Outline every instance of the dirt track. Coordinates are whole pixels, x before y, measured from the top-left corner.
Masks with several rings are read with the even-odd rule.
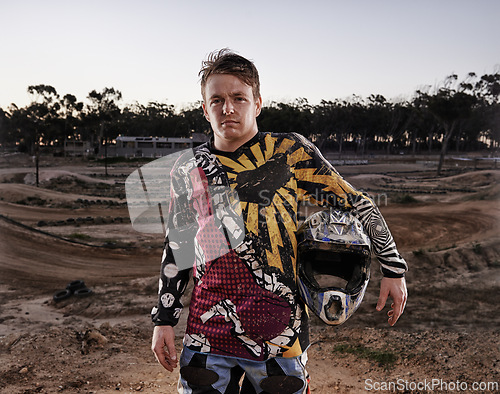
[[[90,283],[98,284],[120,282],[137,278],[152,276],[158,269],[158,253],[146,253],[141,250],[129,250],[92,247],[66,241],[35,232],[12,224],[4,220],[0,220],[0,232],[2,232],[2,281],[9,283],[19,282],[23,286],[36,288],[39,292],[44,291],[51,291],[77,278],[86,278]]]
[[[0,365],[0,391],[8,393],[49,392],[175,392],[175,376],[164,372],[155,362],[149,348],[151,327],[147,314],[155,301],[157,277],[162,240],[156,235],[136,233],[129,223],[79,223],[38,226],[39,221],[66,221],[69,217],[120,218],[128,215],[124,205],[95,204],[87,205],[75,201],[103,199],[121,201],[112,195],[120,186],[110,181],[100,182],[71,175],[101,172],[102,168],[88,168],[79,163],[65,168],[65,173],[47,170],[41,189],[19,183],[0,183],[0,213],[9,219],[0,219]],[[373,277],[361,309],[346,325],[334,329],[316,325],[312,329],[313,345],[309,351],[313,393],[349,393],[363,392],[367,379],[393,381],[399,378],[414,382],[432,378],[470,382],[499,380],[500,350],[498,305],[500,301],[500,254],[498,181],[500,172],[491,170],[460,174],[438,179],[430,177],[424,169],[409,176],[396,173],[380,175],[381,166],[363,166],[364,175],[355,174],[353,168],[346,168],[347,179],[372,194],[387,193],[389,203],[380,207],[401,251],[411,267],[408,277],[409,299],[406,311],[395,329],[388,329],[383,313],[374,312],[378,291],[379,270],[374,262]],[[90,297],[54,303],[52,294],[74,279],[82,279],[95,291]],[[435,194],[413,193],[418,203],[396,204],[391,202],[396,184],[398,190],[427,191],[446,187],[450,191]],[[0,173],[5,182],[24,181],[29,170],[19,165],[11,173],[4,168]],[[119,167],[110,170],[119,175],[133,170]],[[92,196],[97,189],[101,195]]]

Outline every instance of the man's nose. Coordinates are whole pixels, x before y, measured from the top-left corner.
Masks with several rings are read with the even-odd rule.
[[[234,108],[233,104],[231,100],[225,100],[223,107],[223,112],[226,116],[227,115],[234,113]]]

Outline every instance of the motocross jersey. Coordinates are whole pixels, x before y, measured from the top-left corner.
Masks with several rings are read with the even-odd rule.
[[[307,202],[324,208],[333,207],[350,210],[362,223],[372,242],[372,248],[380,263],[382,273],[388,277],[403,277],[408,265],[398,252],[392,235],[373,200],[347,183],[309,140],[296,133],[258,133],[234,152],[217,151],[213,145],[213,140],[193,149],[192,154],[181,156],[171,173],[171,201],[162,264],[158,305],[152,310],[152,319],[156,325],[176,325],[182,308],[181,297],[190,278],[188,267],[192,267],[194,287],[190,303],[184,345],[195,351],[262,361],[274,357],[295,357],[301,355],[309,345],[308,312],[298,293],[296,278],[297,248],[296,231],[298,227],[301,206]]]

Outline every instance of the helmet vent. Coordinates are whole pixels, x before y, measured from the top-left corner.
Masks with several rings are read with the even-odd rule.
[[[335,298],[331,298],[327,304],[325,306],[325,314],[328,320],[333,321],[340,315],[343,309],[340,300],[339,300]]]

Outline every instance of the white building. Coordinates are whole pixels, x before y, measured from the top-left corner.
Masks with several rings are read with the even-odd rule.
[[[89,141],[85,141],[73,139],[65,139],[64,144],[64,156],[87,156],[93,153],[92,145]]]
[[[208,140],[208,136],[194,133],[192,138],[178,138],[156,137],[146,137],[120,136],[116,138],[116,144],[108,144],[107,149],[107,156],[136,157],[161,157],[177,151],[191,148],[200,145]],[[104,147],[100,146],[100,152],[101,156],[104,152]]]

